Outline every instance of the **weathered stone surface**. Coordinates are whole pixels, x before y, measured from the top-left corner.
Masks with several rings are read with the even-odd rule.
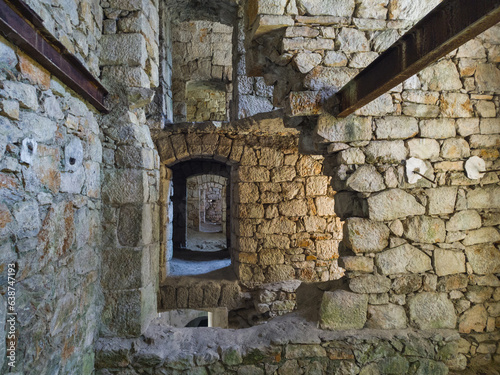
[[[304,79],[304,85],[307,89],[314,90],[328,89],[336,92],[357,74],[357,69],[341,67],[329,67],[317,66],[308,73]]]
[[[413,103],[404,103],[402,109],[404,115],[409,116],[427,118],[433,118],[437,117],[440,113],[440,108],[436,105],[415,104]]]
[[[401,329],[406,328],[407,324],[407,319],[405,311],[403,307],[398,305],[390,304],[384,305],[368,305],[368,319],[366,323],[366,328],[379,329]]]
[[[369,217],[373,220],[380,221],[392,220],[413,215],[421,215],[425,213],[425,208],[417,202],[413,196],[400,189],[392,189],[370,196],[368,199]]]
[[[347,64],[347,58],[343,52],[339,51],[327,51],[324,58],[323,63],[325,66],[332,67],[339,67],[346,66]]]
[[[373,272],[373,268],[374,264],[373,258],[364,257],[360,256],[346,256],[339,259],[339,266],[349,271],[365,272],[369,273]]]
[[[377,171],[375,167],[370,165],[363,165],[358,168],[346,181],[346,185],[349,189],[360,192],[375,192],[383,190],[386,188],[383,177]]]
[[[392,289],[395,293],[400,295],[404,295],[418,291],[422,286],[423,282],[421,276],[417,274],[407,274],[394,278],[392,285]]]
[[[441,150],[441,156],[445,159],[462,159],[470,157],[470,149],[468,143],[464,139],[458,138],[454,138],[452,139],[446,139],[443,144]]]
[[[370,140],[372,136],[371,123],[371,118],[364,118],[353,116],[338,119],[325,113],[318,118],[317,134],[322,137],[331,142],[353,142],[357,141]]]
[[[305,10],[309,14],[314,16],[317,15],[325,15],[339,17],[349,17],[353,14],[355,6],[354,0],[328,0],[320,2],[313,0],[297,0],[297,6]]]
[[[500,71],[495,65],[491,64],[481,63],[476,67],[475,77],[478,91],[485,92],[497,92],[500,88]]]
[[[389,12],[389,19],[400,20],[408,20],[415,21],[421,19],[425,15],[432,9],[439,4],[439,0],[432,0],[424,2],[416,2],[409,0],[399,0],[397,1],[391,1],[388,6]]]
[[[353,292],[362,294],[371,293],[385,293],[389,291],[391,286],[390,279],[384,276],[378,275],[365,275],[352,278],[349,283],[349,287]]]
[[[455,65],[451,60],[442,60],[422,70],[419,75],[420,79],[424,86],[433,91],[441,91],[458,90],[462,88],[462,83],[459,74]]]
[[[415,157],[420,159],[424,159],[435,160],[439,157],[440,149],[439,143],[435,139],[421,138],[415,138],[417,139],[412,139],[406,142],[409,148],[409,153],[411,157]]]
[[[457,192],[457,187],[439,187],[441,188],[431,189],[427,190],[426,193],[429,199],[428,202],[428,215],[449,214],[454,212],[455,208],[455,204]]]
[[[352,28],[342,28],[336,40],[337,45],[339,50],[345,52],[352,52],[369,51],[369,43],[365,35],[362,31]]]
[[[455,309],[452,302],[447,298],[447,294],[443,293],[429,293],[425,292],[416,295],[409,300],[409,304],[410,320],[420,329],[432,329],[455,328],[457,319],[455,313]]]
[[[399,163],[407,157],[408,151],[405,146],[403,140],[398,140],[394,141],[372,141],[365,149],[366,159],[368,163]]]
[[[351,329],[361,329],[365,325],[368,302],[368,295],[361,295],[341,290],[338,290],[333,292],[324,292],[320,309],[320,327],[324,329],[338,330]]]
[[[472,104],[467,94],[455,93],[446,93],[442,95],[440,108],[443,116],[446,117],[472,117],[473,111]]]
[[[430,257],[423,252],[408,244],[406,244],[384,251],[376,255],[375,259],[375,263],[381,273],[387,275],[403,273],[421,273],[432,269]]]
[[[435,249],[434,252],[434,267],[435,271],[438,276],[444,276],[452,274],[461,273],[465,273],[465,254],[460,251],[456,251],[441,249]]]
[[[500,251],[492,244],[486,243],[466,247],[465,251],[467,259],[471,266],[475,274],[483,275],[492,274],[500,272]]]
[[[299,53],[295,56],[294,61],[298,70],[302,73],[307,73],[315,67],[320,64],[322,60],[322,56],[317,53]]]
[[[102,188],[102,197],[105,202],[126,204],[127,203],[141,203],[145,201],[145,195],[147,191],[146,185],[148,180],[147,176],[142,170],[132,169],[124,169],[120,170],[104,170]]]
[[[473,210],[467,210],[463,211],[460,211],[453,215],[447,223],[445,228],[449,231],[457,231],[475,229],[481,227],[481,218],[477,211]]]
[[[411,240],[419,242],[428,243],[444,242],[446,237],[446,233],[444,221],[440,219],[426,216],[417,216],[406,220],[402,223],[405,230],[405,237]]]
[[[292,359],[312,357],[326,357],[326,352],[324,348],[320,345],[287,345],[285,357],[288,359]]]
[[[124,33],[120,34],[104,35],[101,40],[102,48],[100,58],[100,65],[128,65],[132,67],[139,66],[144,67],[147,57],[146,42],[142,34],[136,33]]]
[[[495,243],[500,242],[500,234],[496,228],[492,227],[485,227],[478,229],[469,231],[466,236],[462,243],[467,246],[472,245],[483,243]]]
[[[348,248],[352,249],[355,253],[378,252],[384,249],[388,244],[389,230],[385,224],[361,218],[349,218],[344,225],[344,242]]]
[[[356,52],[358,53],[354,53],[352,58],[350,62],[349,63],[349,67],[356,68],[364,68],[370,64],[372,62],[378,57],[378,53],[374,52]],[[391,101],[391,106],[392,104],[392,99]]]
[[[456,133],[455,126],[455,121],[450,119],[434,119],[432,120],[424,120],[420,122],[420,136],[424,138],[434,138],[439,139],[450,138],[455,137]]]
[[[27,112],[21,111],[20,115],[19,128],[27,133],[33,135],[30,137],[39,142],[45,142],[53,139],[57,130],[57,123],[45,117],[36,114],[32,112]]]
[[[418,133],[419,129],[417,120],[415,118],[403,116],[389,116],[375,120],[376,126],[376,133],[377,139],[405,139],[410,138],[414,136]]]
[[[365,156],[363,152],[358,148],[349,148],[344,150],[343,150],[338,154],[337,159],[340,165],[341,164],[364,164],[365,162]],[[331,145],[337,145],[339,144],[335,143]]]
[[[471,331],[480,332],[484,332],[486,326],[488,315],[487,311],[483,305],[476,305],[466,311],[460,316],[459,323],[459,332],[464,333],[470,333]]]
[[[356,111],[355,114],[362,116],[383,116],[391,113],[394,111],[394,107],[391,94],[383,94],[377,98]]]

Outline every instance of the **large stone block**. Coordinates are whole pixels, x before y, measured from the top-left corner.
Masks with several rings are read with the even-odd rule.
[[[484,187],[477,187],[473,190],[469,190],[467,196],[467,205],[469,209],[491,209],[500,208],[500,186],[496,185],[491,185]]]
[[[378,252],[382,251],[388,244],[388,240],[390,232],[387,226],[382,223],[360,218],[348,218],[344,226],[344,242],[348,248],[352,249],[355,253]]]
[[[323,114],[318,118],[317,134],[330,142],[352,142],[370,140],[372,137],[371,118],[366,118],[354,116],[350,116],[346,118],[336,118],[327,114]]]
[[[419,329],[443,329],[447,328],[454,329],[456,325],[457,318],[455,314],[455,309],[453,303],[448,298],[446,293],[434,293],[424,292],[416,295],[410,299],[408,305],[409,305],[410,319]]]
[[[459,323],[459,333],[470,333],[471,331],[480,332],[484,332],[487,323],[488,315],[487,311],[483,305],[475,305],[466,311],[460,316]]]
[[[379,329],[402,329],[406,328],[407,324],[407,320],[406,313],[403,307],[393,304],[388,304],[384,305],[368,305],[368,319],[366,323],[366,328]]]
[[[104,170],[102,188],[102,196],[104,201],[113,204],[141,203],[147,201],[148,189],[148,177],[146,172],[141,170],[135,169],[108,170]]]
[[[400,189],[391,189],[372,196],[368,197],[369,218],[373,220],[378,221],[394,220],[399,218],[403,218],[407,216],[420,215],[425,214],[425,208],[420,204],[416,200],[413,196]]]
[[[355,329],[360,329],[364,327],[366,321],[368,302],[368,295],[362,295],[341,290],[330,292],[324,292],[320,309],[320,327],[324,329],[336,330]]]
[[[101,41],[102,48],[100,58],[100,65],[127,65],[131,67],[135,67],[139,66],[144,67],[148,56],[146,48],[146,42],[142,34],[136,33],[125,33],[119,34],[103,35]]]
[[[466,236],[462,243],[466,246],[478,244],[483,243],[496,243],[500,242],[500,234],[496,228],[492,227],[484,227],[482,228],[468,231]]]
[[[460,273],[465,273],[465,255],[462,251],[457,251],[441,249],[435,249],[434,252],[434,267],[435,271],[438,276],[443,276]]]
[[[314,16],[319,15],[324,15],[342,17],[349,17],[353,14],[355,6],[354,0],[326,0],[322,1],[312,0],[297,0],[297,6],[302,9],[303,9],[309,14]]]
[[[375,262],[376,265],[382,274],[388,275],[404,273],[421,273],[432,269],[430,257],[423,252],[408,244],[404,244],[395,248],[390,249],[376,255]]]
[[[383,177],[377,170],[374,166],[370,165],[363,165],[356,169],[356,171],[347,179],[346,184],[347,187],[352,190],[365,193],[374,192],[380,191],[386,188]]]
[[[493,244],[489,243],[485,243],[466,247],[465,251],[468,261],[473,269],[474,273],[481,275],[494,274],[500,272],[500,251]]]
[[[423,216],[416,216],[404,221],[403,224],[405,237],[411,240],[419,242],[428,243],[444,242],[446,237],[446,233],[444,221],[438,218]]]
[[[30,109],[35,111],[39,108],[36,90],[34,86],[28,84],[12,81],[4,81],[2,89],[0,92],[1,96],[19,101],[20,106],[24,108]]]
[[[414,136],[418,133],[419,129],[417,120],[413,117],[399,116],[388,116],[375,120],[376,126],[376,133],[377,139],[403,139],[410,138]]]
[[[438,141],[434,139],[422,138],[416,138],[408,141],[407,140],[407,144],[409,149],[410,156],[422,159],[436,160],[439,156],[440,152],[440,147]]]
[[[465,230],[476,229],[481,227],[481,217],[477,211],[473,210],[466,210],[464,211],[460,211],[454,214],[446,224],[446,231],[460,231]]]
[[[487,92],[496,92],[500,90],[500,70],[494,64],[490,64],[482,63],[477,66],[475,74],[475,77],[478,91]]]
[[[339,90],[357,74],[358,69],[342,67],[329,67],[317,66],[308,73],[304,79],[304,85],[307,89],[314,90],[328,89],[336,92]]]
[[[380,275],[365,275],[352,278],[349,283],[349,287],[353,292],[361,294],[376,293],[385,293],[389,291],[391,287],[391,283],[390,279],[384,276]]]
[[[457,191],[457,187],[441,187],[434,189],[430,189],[426,191],[428,198],[429,196],[428,209],[428,214],[432,215],[443,214],[449,214],[454,212],[455,208],[455,204]]]
[[[399,164],[403,160],[407,159],[408,152],[402,140],[397,140],[395,141],[373,141],[366,147],[365,151],[366,155],[366,159],[368,163],[395,163]]]

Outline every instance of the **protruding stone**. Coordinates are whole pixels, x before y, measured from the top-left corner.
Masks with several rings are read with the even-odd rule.
[[[417,202],[413,196],[400,189],[390,189],[375,195],[370,196],[368,199],[369,215],[370,219],[378,221],[384,221],[397,219],[415,215],[421,215],[425,213],[425,208]]]
[[[403,160],[405,160],[408,154],[408,151],[405,146],[403,141],[399,140],[395,141],[373,141],[366,147],[365,151],[366,155],[366,159],[368,163],[399,163]]]
[[[402,329],[406,328],[407,324],[407,319],[405,311],[403,307],[398,305],[390,304],[383,305],[368,305],[368,319],[366,324],[366,328],[379,329]]]
[[[354,142],[358,141],[371,140],[372,135],[371,122],[371,118],[366,118],[354,116],[349,116],[345,118],[336,118],[327,114],[323,114],[318,118],[317,134],[330,142]]]
[[[443,276],[460,273],[465,273],[465,255],[462,251],[457,251],[441,249],[435,249],[434,252],[434,267],[435,271],[438,276]]]
[[[468,261],[473,269],[474,273],[481,275],[494,274],[500,272],[500,252],[493,244],[489,243],[483,243],[485,244],[480,244],[466,247],[465,251]]]
[[[454,304],[447,298],[447,294],[443,293],[429,293],[425,292],[416,295],[409,300],[410,320],[420,329],[440,329],[447,328],[454,329],[456,325],[456,319]]]
[[[488,315],[487,311],[483,305],[476,305],[471,308],[463,313],[459,320],[459,333],[470,333],[471,331],[480,332],[484,332],[486,326]]]
[[[333,292],[324,292],[320,309],[320,327],[323,329],[337,330],[352,329],[361,329],[365,325],[368,302],[368,295],[362,295],[341,290],[338,290]]]
[[[432,269],[430,257],[423,252],[408,244],[405,244],[400,246],[390,249],[376,255],[375,262],[376,265],[382,274],[387,275],[406,273],[421,273]]]
[[[383,177],[377,171],[375,167],[371,165],[363,165],[358,168],[346,181],[346,185],[349,189],[360,192],[375,192],[383,190],[386,188]]]
[[[352,278],[349,283],[349,287],[353,292],[362,294],[373,293],[385,293],[389,291],[391,286],[391,282],[389,278],[381,275],[365,275]]]
[[[423,216],[416,216],[402,222],[405,230],[405,235],[408,239],[419,242],[428,243],[444,242],[446,237],[446,233],[444,221],[438,218]]]
[[[344,241],[346,245],[356,253],[378,252],[383,250],[388,245],[389,229],[382,223],[360,218],[348,218],[344,226]]]

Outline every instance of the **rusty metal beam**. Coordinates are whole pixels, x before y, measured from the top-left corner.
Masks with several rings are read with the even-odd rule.
[[[66,48],[47,31],[38,15],[21,0],[0,0],[0,33],[25,52],[37,62],[69,87],[79,94],[98,110],[105,113],[109,112],[104,103],[104,99],[108,92],[101,84],[85,67],[76,57],[68,52]]]
[[[327,102],[326,109],[332,114],[339,117],[345,117],[399,84],[437,60],[500,21],[500,0],[444,0],[396,42],[348,83]]]

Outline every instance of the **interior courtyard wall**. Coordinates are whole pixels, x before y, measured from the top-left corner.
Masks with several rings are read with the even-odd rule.
[[[215,200],[216,210],[221,218],[214,221],[222,225],[223,234],[225,231],[226,188],[227,180],[220,176],[206,174],[190,177],[187,182],[187,210],[188,214],[187,223],[188,227],[197,231],[200,231],[200,223],[209,222],[206,218],[207,205],[206,192],[212,189],[217,189],[211,200]]]

